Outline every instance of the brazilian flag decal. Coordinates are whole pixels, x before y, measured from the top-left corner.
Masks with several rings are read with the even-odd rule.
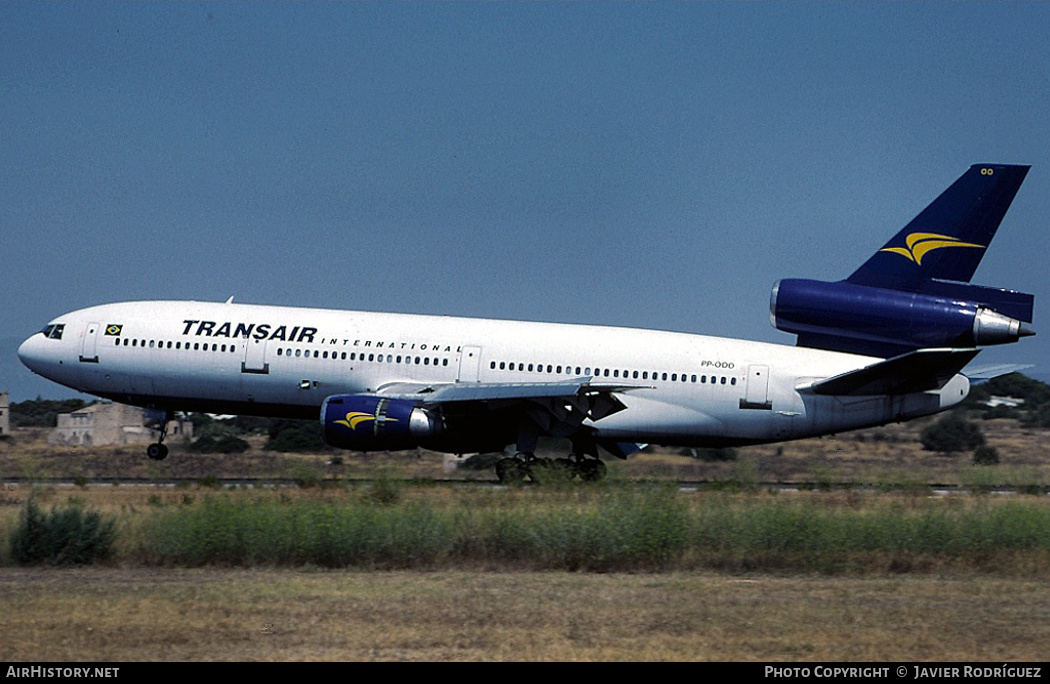
[[[122,324],[108,324],[105,330],[105,336],[120,336],[122,329]]]

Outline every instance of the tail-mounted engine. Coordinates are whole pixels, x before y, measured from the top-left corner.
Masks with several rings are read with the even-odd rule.
[[[325,400],[320,410],[325,442],[334,447],[360,451],[412,449],[420,445],[426,439],[440,434],[444,430],[440,417],[413,401],[387,398],[374,395],[334,395]]]
[[[1034,333],[1026,323],[1031,321],[1032,295],[959,283],[930,282],[927,292],[914,292],[859,285],[844,281],[830,282],[786,278],[774,284],[770,306],[771,322],[777,329],[799,335],[798,345],[857,353],[888,356],[920,348],[943,347],[969,347],[1009,343]]]

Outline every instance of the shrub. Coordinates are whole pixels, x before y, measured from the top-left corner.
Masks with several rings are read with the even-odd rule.
[[[482,471],[488,471],[494,469],[496,465],[501,459],[506,458],[506,454],[499,452],[493,453],[481,453],[470,456],[461,463],[460,467],[467,470]]]
[[[11,558],[19,565],[32,565],[47,564],[64,566],[88,564],[105,559],[110,555],[115,539],[115,519],[105,518],[96,512],[85,512],[78,507],[61,510],[54,509],[46,515],[41,512],[32,495],[21,511],[18,525],[11,537]]]
[[[973,461],[975,465],[995,465],[999,463],[1000,459],[998,451],[994,446],[988,445],[981,445],[975,449],[973,456]]]
[[[700,448],[695,450],[695,457],[706,462],[727,462],[737,460],[737,450],[731,447],[724,447],[722,448]]]
[[[966,451],[974,449],[984,444],[985,439],[979,427],[958,414],[951,413],[924,429],[920,435],[920,440],[925,450],[943,453]]]

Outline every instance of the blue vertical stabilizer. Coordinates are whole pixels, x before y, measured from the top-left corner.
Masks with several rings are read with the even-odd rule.
[[[962,282],[970,281],[1030,168],[1026,165],[975,164],[847,279],[852,284],[911,291],[919,291],[923,281],[935,279]]]

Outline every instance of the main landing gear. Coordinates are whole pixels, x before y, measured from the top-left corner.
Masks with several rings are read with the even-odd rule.
[[[504,458],[497,462],[495,469],[499,481],[504,484],[518,484],[528,479],[538,484],[550,484],[560,482],[568,482],[576,477],[585,482],[594,482],[602,480],[606,474],[606,467],[602,459],[574,454],[566,458],[551,459],[547,458],[538,458],[531,452],[519,452],[514,458]]]

